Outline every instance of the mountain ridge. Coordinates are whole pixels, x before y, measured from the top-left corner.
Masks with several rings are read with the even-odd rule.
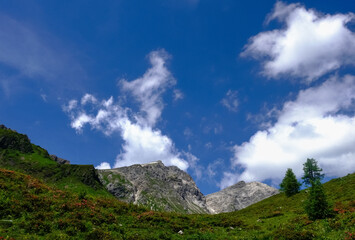
[[[175,166],[166,166],[160,161],[143,164],[137,164],[130,166],[106,170],[95,170],[93,165],[82,165],[70,164],[70,162],[55,155],[50,155],[45,149],[31,143],[27,135],[19,133],[0,124],[0,166],[10,170],[15,170],[38,177],[51,184],[62,185],[63,188],[77,188],[77,191],[95,192],[97,189],[106,190],[118,199],[125,202],[146,206],[153,210],[160,211],[172,211],[182,213],[217,213],[238,210],[255,202],[254,195],[250,194],[244,189],[242,193],[244,198],[241,204],[235,201],[239,193],[236,190],[233,197],[224,198],[212,197],[213,201],[206,201],[213,196],[220,196],[219,192],[207,196],[203,195],[191,176],[186,172],[181,170]],[[274,194],[277,191],[264,191],[260,185],[258,189],[259,193],[257,200],[261,200]],[[215,205],[228,206],[227,208],[216,207]],[[225,193],[226,189],[220,192]]]
[[[214,214],[239,210],[280,192],[278,190],[267,185],[259,182],[246,183],[242,181],[220,191],[205,196],[201,192],[190,175],[175,166],[166,166],[160,161],[156,161],[144,164],[139,164],[118,168],[106,170],[98,170],[101,181],[105,188],[119,199],[128,203],[142,204],[147,206],[154,210],[174,211],[186,213],[209,213]]]
[[[326,219],[312,221],[308,218],[303,206],[308,194],[308,189],[302,190],[290,198],[283,194],[277,194],[237,211],[218,214],[184,214],[173,212],[165,212],[153,211],[142,205],[128,204],[118,200],[103,187],[99,180],[95,180],[96,171],[92,165],[78,165],[60,164],[49,158],[48,152],[38,146],[31,144],[32,152],[24,153],[17,149],[3,149],[2,137],[8,133],[0,129],[0,239],[152,239],[330,239],[351,239],[354,233],[355,205],[354,196],[355,190],[355,173],[340,178],[334,179],[324,184],[325,192],[332,204],[332,216]],[[246,186],[245,181],[232,186],[226,190]],[[157,164],[140,164],[140,168],[156,166]],[[15,143],[10,146],[17,148]],[[87,180],[93,180],[93,185]]]

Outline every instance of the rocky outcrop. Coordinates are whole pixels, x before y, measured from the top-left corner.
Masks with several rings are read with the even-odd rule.
[[[214,214],[225,212],[230,212],[242,209],[257,202],[276,194],[279,192],[278,190],[265,184],[258,182],[244,183],[246,182],[242,181],[220,191],[206,196],[206,200],[207,206],[210,212]]]
[[[50,158],[54,161],[60,164],[70,164],[70,161],[60,158],[55,155],[50,155]]]
[[[100,180],[105,187],[114,195],[119,199],[126,202],[148,206],[153,210],[170,211],[188,213],[208,213],[205,197],[197,187],[190,175],[174,166],[166,166],[160,161],[144,164],[138,164],[127,167],[105,170],[98,170]]]
[[[5,149],[17,150],[23,153],[29,153],[33,152],[32,145],[28,136],[24,134],[20,134],[13,130],[4,126],[5,125],[0,125],[0,150]]]

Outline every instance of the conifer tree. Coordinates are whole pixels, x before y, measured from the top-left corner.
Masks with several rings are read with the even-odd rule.
[[[326,198],[326,196],[324,192],[323,187],[319,179],[316,179],[316,181],[312,183],[308,197],[305,203],[305,210],[309,218],[309,219],[313,220],[326,218],[330,213],[330,206]]]
[[[316,160],[312,158],[310,159],[308,158],[306,162],[303,165],[304,175],[302,178],[304,183],[309,186],[312,185],[312,182],[316,182],[318,180],[320,181],[324,176],[324,174],[321,174],[322,169],[318,167],[317,161]]]
[[[285,193],[287,197],[289,197],[299,192],[299,189],[301,185],[297,180],[296,177],[291,168],[288,168],[286,172],[285,176],[281,184],[280,185],[280,190]]]

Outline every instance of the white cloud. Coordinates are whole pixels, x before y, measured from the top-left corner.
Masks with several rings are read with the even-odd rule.
[[[153,161],[162,160],[165,165],[174,165],[185,171],[189,166],[186,160],[180,157],[180,153],[176,150],[172,141],[170,138],[162,134],[160,130],[155,130],[149,127],[133,123],[129,119],[125,119],[121,121],[121,136],[125,142],[123,146],[123,152],[117,156],[116,162],[114,167],[120,167],[140,163],[148,163]]]
[[[154,126],[161,116],[164,105],[161,95],[165,92],[167,88],[171,87],[175,84],[175,80],[165,66],[168,55],[164,50],[156,51],[150,53],[149,57],[152,67],[146,71],[142,77],[130,82],[126,80],[121,80],[119,85],[122,89],[124,93],[130,93],[140,105],[140,111],[136,113],[130,108],[125,108],[114,102],[113,96],[107,100],[99,101],[90,94],[85,94],[82,98],[80,103],[76,100],[71,100],[68,105],[63,107],[63,111],[67,112],[71,119],[71,125],[77,132],[81,132],[85,125],[89,125],[94,129],[101,130],[106,136],[118,132],[124,142],[122,146],[122,152],[117,155],[114,167],[120,167],[135,164],[141,164],[150,162],[160,160],[166,165],[174,165],[183,170],[187,170],[190,165],[195,169],[197,168],[196,159],[192,154],[178,151],[175,147],[173,141]]]
[[[266,32],[262,32],[251,38],[246,46],[242,56],[250,56],[263,61],[263,74],[269,77],[276,78],[282,76],[288,76],[304,78],[306,81],[310,82],[331,71],[338,69],[343,65],[355,65],[355,34],[345,25],[354,19],[354,13],[345,14],[325,15],[313,10],[308,10],[298,4],[293,4],[287,5],[281,2],[277,2],[273,11],[266,22],[276,19],[285,24],[284,28]]]
[[[65,112],[69,112],[76,108],[78,104],[78,101],[76,100],[70,100],[67,105],[62,106],[62,110]]]
[[[196,178],[196,180],[200,180],[201,179],[203,175],[204,169],[201,165],[198,164],[199,160],[199,158],[198,158],[192,154],[188,152],[183,152],[182,156],[183,155],[186,158],[189,165],[189,168],[192,169],[193,173]]]
[[[85,124],[93,122],[95,120],[90,116],[89,116],[85,113],[80,113],[71,123],[71,127],[75,129],[79,132],[81,132],[82,129]]]
[[[96,103],[97,101],[97,100],[93,95],[89,94],[85,94],[82,98],[81,100],[81,104],[84,105],[87,103]]]
[[[102,163],[94,168],[99,169],[111,169],[111,168],[110,164],[106,162],[102,162]]]
[[[207,173],[210,178],[214,177],[215,176],[217,171],[220,171],[220,169],[224,164],[224,163],[223,159],[218,159],[214,161],[213,162],[208,164],[207,169]]]
[[[164,106],[161,96],[165,91],[166,89],[175,85],[176,81],[173,77],[170,72],[166,67],[166,61],[170,56],[163,50],[159,51],[154,51],[149,54],[149,59],[152,67],[146,71],[143,77],[137,79],[129,82],[125,80],[121,80],[120,84],[123,90],[131,93],[140,104],[140,109],[143,114],[144,112],[143,118],[149,126],[155,125],[155,124],[160,117],[162,110]]]
[[[189,166],[188,162],[184,159],[179,151],[175,147],[171,139],[161,133],[161,131],[138,121],[134,122],[137,118],[134,114],[130,119],[127,113],[130,109],[124,109],[120,106],[115,104],[111,98],[108,100],[95,103],[97,104],[91,103],[92,109],[85,111],[82,105],[70,112],[70,116],[72,117],[71,125],[77,132],[81,132],[84,126],[88,124],[93,128],[101,131],[108,135],[110,135],[115,132],[119,133],[124,142],[121,153],[117,156],[114,167],[128,166],[134,164],[140,164],[160,160],[166,165],[174,165],[185,171]],[[87,112],[92,112],[96,108],[96,114],[90,114]]]
[[[220,189],[223,189],[232,185],[238,182],[239,180],[239,176],[237,174],[230,172],[224,172],[223,175],[223,177],[221,181],[218,185]]]
[[[221,104],[226,107],[229,111],[236,112],[238,110],[239,102],[237,96],[238,92],[236,91],[228,90],[225,97],[221,100]]]
[[[315,158],[328,176],[342,176],[355,170],[355,116],[354,112],[355,92],[355,77],[349,75],[341,79],[334,77],[326,81],[319,86],[300,91],[296,100],[287,102],[283,105],[276,122],[266,130],[255,133],[248,142],[234,146],[233,150],[232,167],[242,169],[241,173],[237,172],[231,175],[231,172],[226,173],[220,185],[224,187],[241,180],[250,181],[261,181],[269,179],[277,182],[281,180],[287,168],[292,168],[299,178],[302,173],[302,164],[309,158]]]

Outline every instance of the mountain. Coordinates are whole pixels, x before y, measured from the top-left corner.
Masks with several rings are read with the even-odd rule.
[[[147,206],[153,210],[181,212],[182,213],[208,213],[205,197],[200,191],[193,180],[190,175],[174,166],[166,166],[160,161],[144,164],[138,164],[127,167],[117,168],[109,170],[98,170],[100,179],[104,186],[115,196],[120,200],[131,203]]]
[[[31,143],[27,136],[0,125],[0,239],[160,239],[354,239],[355,227],[355,173],[330,181],[324,184],[325,193],[332,207],[332,213],[328,218],[314,221],[310,220],[304,210],[304,202],[309,194],[307,188],[289,198],[282,193],[274,195],[259,202],[237,211],[217,214],[184,214],[173,212],[165,212],[153,211],[145,206],[125,203],[117,199],[107,191],[100,181],[100,176],[91,165],[79,165],[61,164],[53,160],[46,150]],[[145,168],[165,168],[160,162],[136,167],[143,176],[152,176],[145,172]],[[239,188],[243,189],[249,183],[238,183]],[[111,174],[110,180],[115,178],[113,173],[108,173],[107,177]],[[123,181],[130,181],[125,177]],[[131,171],[126,169],[121,172]]]
[[[92,165],[76,165],[55,155],[51,155],[44,149],[39,146],[32,144],[28,137],[0,124],[0,167],[21,172],[41,179],[47,183],[52,184],[62,189],[72,188],[76,192],[95,193],[100,190],[102,195],[110,193],[122,201],[146,206],[153,210],[160,211],[170,211],[182,213],[215,213],[235,211],[275,194],[276,190],[264,184],[258,183],[245,184],[241,187],[242,182],[206,197],[201,193],[190,175],[174,166],[166,166],[160,161],[107,170],[95,170]]]
[[[307,189],[289,198],[282,194],[278,194],[238,211],[213,215],[207,214],[179,214],[171,212],[156,212],[140,206],[124,203],[112,197],[97,194],[93,195],[83,196],[72,189],[61,190],[45,183],[41,180],[25,174],[0,168],[0,239],[130,239],[134,240],[147,239],[261,239],[353,239],[355,213],[354,209],[355,205],[354,197],[355,191],[355,174],[332,180],[324,185],[327,196],[332,203],[334,211],[332,216],[326,219],[312,221],[308,219],[303,209],[303,202],[307,197]]]
[[[246,207],[262,200],[271,196],[279,193],[278,190],[265,184],[258,182],[245,183],[243,180],[237,183],[218,192],[210,194],[206,196],[206,200],[207,206],[210,212],[215,214],[225,212],[231,212],[242,209]]]
[[[147,206],[153,210],[164,211],[171,211],[183,213],[211,213],[213,214],[225,212],[230,212],[242,209],[248,206],[278,193],[278,190],[262,183],[256,182],[249,183],[241,182],[215,193],[207,195],[206,197],[202,194],[189,174],[174,166],[167,167],[160,161],[144,164],[138,164],[127,167],[118,168],[109,170],[98,170],[101,183],[105,186],[107,190],[119,199],[125,202]]]

